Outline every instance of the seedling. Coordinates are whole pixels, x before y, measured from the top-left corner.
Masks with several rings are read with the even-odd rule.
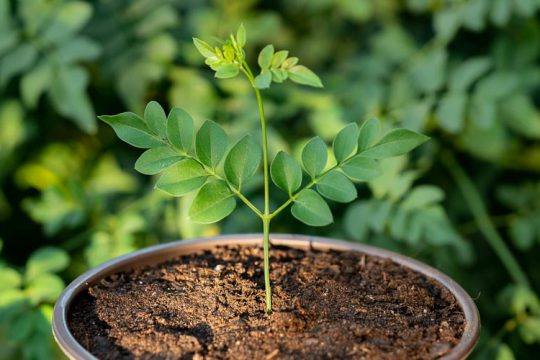
[[[261,91],[270,87],[272,83],[280,83],[290,80],[296,83],[319,88],[323,86],[318,76],[300,63],[298,57],[290,57],[287,50],[275,51],[273,45],[268,45],[261,50],[258,57],[259,72],[255,77],[245,57],[246,31],[241,25],[236,34],[221,42],[215,47],[197,38],[193,39],[195,46],[205,59],[206,64],[214,71],[216,78],[223,79],[244,75],[252,86],[258,106],[262,135],[261,144],[248,134],[231,147],[225,131],[215,122],[208,120],[195,132],[194,123],[190,115],[180,108],[173,108],[167,116],[161,106],[155,101],[149,102],[142,117],[129,112],[99,118],[113,127],[119,138],[135,147],[147,149],[136,162],[135,170],[147,175],[162,174],[154,186],[172,196],[179,197],[198,190],[189,211],[190,219],[200,223],[214,223],[234,212],[237,198],[249,207],[262,221],[263,232],[264,274],[267,312],[272,313],[272,300],[269,267],[269,237],[271,221],[289,206],[293,216],[309,226],[324,226],[333,222],[332,212],[325,199],[346,203],[358,197],[354,183],[372,180],[381,174],[379,159],[403,155],[428,140],[427,136],[405,129],[393,129],[380,138],[378,120],[370,119],[359,128],[355,122],[345,126],[335,137],[332,146],[335,161],[329,163],[327,144],[319,137],[313,137],[303,148],[300,164],[295,158],[283,151],[279,152],[270,164],[268,157],[267,128]],[[260,210],[242,193],[244,186],[261,167],[261,159],[264,178],[264,209]],[[288,199],[276,209],[270,209],[270,178],[277,187],[288,195]]]

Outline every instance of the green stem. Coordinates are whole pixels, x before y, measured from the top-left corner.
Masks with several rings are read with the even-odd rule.
[[[270,219],[264,217],[263,222],[263,242],[264,264],[264,276],[265,288],[266,310],[269,315],[272,313],[272,295],[270,278],[269,249],[269,241]]]
[[[232,192],[236,195],[257,215],[262,219],[263,217],[263,215],[258,208],[254,205],[238,190],[230,185],[229,186]]]
[[[269,168],[268,153],[267,138],[266,123],[264,115],[264,109],[260,92],[255,86],[254,88],[257,99],[259,110],[261,123],[262,133],[263,159],[264,183],[264,215],[268,217],[270,213],[269,208]]]
[[[447,168],[459,187],[478,225],[479,229],[491,247],[505,267],[515,283],[524,287],[531,289],[530,284],[524,272],[508,247],[502,238],[491,220],[480,195],[474,184],[456,160],[452,154],[445,151],[442,155],[442,162]]]
[[[269,205],[269,169],[268,150],[267,129],[262,98],[259,90],[255,85],[255,81],[252,73],[249,67],[245,61],[242,62],[242,70],[250,82],[255,93],[260,117],[262,137],[263,159],[264,185],[264,210],[262,218],[263,222],[263,240],[264,262],[265,297],[266,299],[266,310],[268,314],[272,313],[270,274],[269,257],[269,241],[270,221],[271,221]]]

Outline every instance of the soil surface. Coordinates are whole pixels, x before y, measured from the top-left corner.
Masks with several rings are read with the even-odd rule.
[[[448,353],[461,337],[465,324],[464,314],[452,294],[438,283],[389,260],[352,252],[344,253],[329,251],[306,251],[274,246],[271,251],[271,278],[273,285],[273,315],[265,314],[261,248],[233,246],[181,257],[157,266],[119,273],[102,280],[75,301],[70,318],[70,327],[78,341],[100,359],[434,359]]]

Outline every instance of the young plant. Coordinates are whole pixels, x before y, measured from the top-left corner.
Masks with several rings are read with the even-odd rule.
[[[273,45],[268,45],[261,50],[258,57],[259,73],[255,76],[245,58],[246,31],[241,25],[236,34],[220,42],[220,46],[212,46],[196,37],[192,40],[217,78],[226,79],[243,74],[252,86],[258,106],[262,133],[261,144],[248,134],[231,147],[225,131],[215,122],[208,120],[196,132],[191,115],[179,108],[173,108],[167,116],[160,105],[153,101],[148,104],[142,117],[129,112],[99,118],[113,127],[119,138],[136,147],[147,149],[136,162],[135,170],[148,175],[162,173],[155,186],[169,195],[179,197],[198,190],[189,211],[190,219],[200,223],[211,223],[219,221],[234,211],[237,197],[261,219],[263,228],[264,274],[267,313],[273,312],[269,268],[269,238],[271,221],[289,206],[294,217],[310,226],[324,226],[333,222],[332,212],[324,198],[338,202],[350,202],[358,196],[353,182],[371,181],[382,173],[377,160],[405,154],[429,139],[425,136],[407,129],[395,129],[380,137],[378,120],[370,119],[359,128],[355,122],[345,126],[335,138],[331,147],[336,161],[329,164],[327,144],[319,137],[314,137],[302,148],[301,163],[284,151],[280,151],[270,164],[268,157],[267,128],[261,92],[272,84],[290,80],[299,84],[315,87],[323,87],[320,78],[285,50],[275,51]],[[264,209],[259,209],[241,193],[244,186],[262,165],[264,176]],[[270,209],[270,178],[277,187],[288,195],[288,199],[276,209]]]

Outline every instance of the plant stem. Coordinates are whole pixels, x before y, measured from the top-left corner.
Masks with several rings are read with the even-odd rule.
[[[508,247],[502,238],[491,220],[480,195],[474,184],[456,160],[452,154],[448,152],[444,152],[441,157],[443,162],[456,182],[476,221],[481,232],[508,272],[515,283],[531,290],[530,284],[524,272]]]
[[[270,218],[263,218],[263,243],[264,265],[264,276],[265,288],[266,310],[268,314],[272,314],[272,295],[270,279],[269,248],[269,242]]]
[[[258,106],[261,126],[262,137],[263,159],[264,185],[264,210],[262,218],[263,222],[263,245],[264,267],[265,294],[266,302],[266,310],[268,314],[272,313],[272,297],[270,280],[269,251],[269,237],[271,216],[269,206],[269,169],[268,152],[267,129],[262,98],[259,89],[256,87],[253,75],[249,67],[245,61],[242,62],[242,70],[250,82],[255,93]]]

